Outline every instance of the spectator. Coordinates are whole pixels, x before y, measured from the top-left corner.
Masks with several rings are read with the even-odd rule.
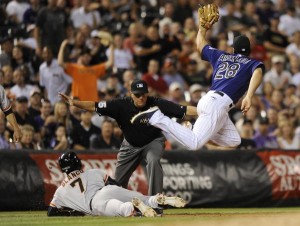
[[[35,87],[29,84],[26,84],[25,81],[24,69],[23,71],[20,67],[13,72],[13,81],[15,84],[10,90],[11,94],[13,94],[16,98],[24,96],[28,100],[30,97],[30,93]]]
[[[149,26],[147,29],[146,36],[139,44],[139,46],[137,47],[135,52],[137,56],[138,60],[139,71],[143,72],[144,74],[147,70],[148,65],[151,59],[156,59],[156,61],[158,61],[160,67],[162,64],[162,58],[163,60],[162,51],[162,39],[159,37],[158,30],[155,26]]]
[[[300,64],[299,60],[300,58],[295,57],[297,56],[291,55],[289,61],[290,59],[290,71],[292,75],[292,81],[291,83],[296,86],[296,87],[300,85]]]
[[[288,36],[288,37],[292,36],[293,33],[299,30],[300,30],[300,20],[296,15],[295,7],[291,5],[287,8],[287,12],[284,14],[280,16],[280,21],[278,26],[278,30],[282,33]]]
[[[136,77],[133,71],[131,70],[126,70],[123,74],[123,87],[121,91],[121,95],[124,96],[128,96],[130,95],[129,90],[130,92],[130,85],[131,83]]]
[[[185,101],[184,96],[184,90],[181,84],[177,82],[174,82],[170,84],[169,89],[168,96],[168,100],[178,104],[184,101]]]
[[[21,68],[24,72],[25,80],[26,83],[32,82],[37,80],[37,77],[36,79],[35,74],[31,63],[26,57],[24,54],[23,49],[19,46],[15,46],[13,47],[12,56],[12,64],[11,64],[13,69]]]
[[[287,46],[286,51],[286,53],[290,61],[291,61],[291,57],[292,55],[296,57],[297,57],[298,62],[300,59],[300,30],[294,32],[292,38],[293,38],[291,43]]]
[[[54,115],[51,115],[47,117],[44,124],[45,134],[45,139],[48,141],[50,141],[53,136],[54,138],[56,129],[59,125],[63,125],[66,129],[68,135],[70,135],[71,131],[73,127],[68,111],[68,109],[65,103],[63,102],[57,102],[54,107]]]
[[[94,10],[90,8],[90,5],[91,1],[89,0],[82,0],[81,3],[81,7],[77,8],[74,9],[71,13],[70,18],[74,27],[77,29],[83,24],[87,24],[88,25],[93,29],[97,27],[100,23],[100,16],[99,12]]]
[[[179,56],[181,49],[181,44],[179,40],[176,36],[176,35],[172,33],[171,27],[172,21],[169,19],[165,18],[159,22],[159,32],[161,39],[162,37],[162,42],[163,50],[162,48],[163,53],[162,54],[166,56],[176,58]]]
[[[59,151],[65,150],[69,148],[69,144],[68,142],[66,130],[65,126],[61,125],[58,125],[55,131],[55,137],[52,138],[50,142],[50,148],[51,148],[56,151],[58,150]]]
[[[79,98],[81,100],[92,100],[96,101],[99,100],[97,88],[97,79],[105,75],[107,69],[113,65],[114,61],[114,54],[110,54],[110,58],[104,63],[99,64],[90,66],[91,56],[91,52],[87,49],[83,51],[79,58],[77,63],[65,63],[63,55],[65,48],[69,41],[65,39],[61,45],[59,53],[58,60],[59,65],[65,69],[66,73],[70,75],[73,79],[72,90],[72,95]],[[113,53],[114,49],[113,45],[111,45],[110,48],[111,53]]]
[[[279,134],[277,138],[279,146],[281,149],[290,150],[299,150],[300,148],[300,139],[295,134],[295,129],[291,123],[292,122],[286,121],[285,121],[279,124]]]
[[[36,117],[38,115],[40,115],[41,103],[42,97],[41,92],[38,88],[31,90],[30,94],[29,105],[28,112],[31,116]]]
[[[109,149],[109,150],[117,153],[121,145],[121,141],[114,136],[114,126],[112,121],[107,119],[105,119],[102,123],[101,129],[101,133],[98,135],[91,137],[90,146],[91,149]]]
[[[82,110],[81,113],[81,123],[73,128],[71,138],[72,136],[73,145],[73,149],[76,150],[85,150],[89,148],[90,146],[90,140],[93,135],[97,135],[98,137],[101,132],[102,131],[91,123],[92,114],[93,113],[88,111]]]
[[[15,113],[16,120],[18,124],[22,126],[26,124],[27,124],[34,127],[35,131],[36,132],[40,131],[39,130],[38,126],[33,117],[33,116],[28,113],[28,100],[26,96],[21,96],[16,98]]]
[[[66,30],[68,23],[68,18],[66,14],[63,9],[59,8],[57,5],[57,0],[48,0],[48,3],[47,7],[44,7],[39,11],[36,22],[35,35],[35,39],[37,40],[38,46],[36,50],[36,54],[41,57],[43,47],[48,46],[52,51],[55,56],[58,54],[59,47],[61,43],[66,37]]]
[[[166,95],[168,88],[168,86],[164,79],[159,75],[159,63],[157,60],[153,59],[149,61],[148,70],[142,77],[143,80],[148,84],[149,88],[151,88],[155,94],[156,95],[162,96]]]
[[[25,25],[29,25],[37,23],[36,22],[37,16],[40,9],[40,0],[30,0],[30,6],[24,13],[23,18],[23,22]]]
[[[26,150],[26,149],[33,150],[37,150],[38,148],[35,142],[34,141],[34,129],[31,125],[25,124],[24,126],[23,124],[21,131],[22,129],[23,136],[22,136],[19,148],[17,146],[17,149],[21,149]]]
[[[41,103],[40,114],[34,117],[34,119],[38,126],[39,130],[41,133],[42,137],[44,137],[45,131],[43,131],[44,125],[44,124],[47,119],[51,114],[52,110],[52,107],[50,101],[46,99],[47,100],[42,100]]]
[[[15,23],[20,24],[23,22],[23,16],[26,10],[30,8],[30,6],[27,2],[20,0],[13,0],[9,2],[6,7],[6,11],[8,15],[10,20],[14,21]]]
[[[113,40],[115,48],[113,53],[114,55],[114,69],[117,70],[117,74],[120,81],[122,81],[122,75],[125,70],[135,68],[135,65],[133,60],[133,56],[130,50],[123,47],[123,40],[124,38],[119,34],[115,34],[113,38]],[[111,54],[109,49],[107,49],[106,52],[107,57],[109,58],[110,53]]]
[[[185,36],[185,40],[187,41],[191,41],[195,40],[197,34],[196,29],[196,25],[194,19],[191,17],[187,17],[189,18],[186,18],[184,23],[183,30]]]
[[[238,149],[247,150],[252,150],[256,148],[256,144],[253,139],[254,131],[252,123],[252,121],[248,119],[244,119],[243,122],[242,129],[240,132],[241,139],[241,143],[238,147]]]
[[[291,73],[288,71],[284,69],[285,64],[285,60],[284,56],[280,55],[276,55],[272,57],[272,66],[270,70],[265,73],[264,78],[264,82],[271,82],[274,87],[274,88],[279,89],[285,88],[291,81],[292,77]]]
[[[203,95],[204,95],[205,91],[204,87],[203,87],[199,84],[194,84],[190,86],[189,91],[190,98],[189,105],[194,106],[196,107],[198,103],[198,102]]]
[[[263,44],[266,49],[267,50],[269,55],[271,56],[279,54],[285,54],[286,48],[287,47],[289,43],[287,38],[285,35],[281,34],[279,30],[278,31],[279,18],[279,14],[274,14],[270,19],[270,27],[266,29],[263,33]]]
[[[247,26],[244,23],[242,19],[234,15],[235,11],[235,6],[232,1],[228,1],[226,4],[227,14],[226,16],[221,17],[220,21],[221,33],[225,33],[227,35],[228,32],[231,31],[236,33],[237,34],[246,30]]]
[[[187,65],[186,72],[187,73],[183,74],[184,78],[189,85],[196,84],[200,84],[205,87],[207,87],[210,85],[211,81],[212,72],[212,68],[209,63],[204,62],[204,67],[200,72],[198,69],[198,64],[196,60],[190,59]]]
[[[77,31],[75,35],[74,41],[70,41],[66,47],[65,51],[64,56],[66,62],[71,62],[75,63],[79,60],[78,59],[86,47],[85,45],[86,41],[86,37],[84,35],[81,31]]]
[[[282,90],[279,89],[275,89],[272,93],[270,105],[270,107],[272,107],[278,111],[280,111],[286,107],[283,102],[284,95],[282,91]]]
[[[269,128],[268,130],[269,124],[268,118],[261,118],[259,122],[259,125],[258,130],[255,134],[253,140],[254,138],[255,143],[257,148],[279,148],[276,137],[272,135],[269,134]]]
[[[293,108],[299,105],[300,103],[300,99],[296,94],[296,86],[293,84],[289,84],[284,91],[284,97],[283,102],[284,106],[288,106],[289,108]]]
[[[130,24],[129,28],[128,29],[129,36],[128,37],[124,39],[124,44],[123,42],[124,48],[125,48],[130,50],[134,57],[136,57],[136,53],[138,44],[142,41],[144,34],[144,29],[145,29],[141,23],[137,21],[135,22]]]
[[[179,22],[182,26],[187,18],[192,18],[193,16],[193,9],[190,7],[189,2],[190,1],[184,0],[178,0],[177,3],[177,4],[174,9],[174,11],[172,15],[172,20],[176,22]],[[170,15],[171,17],[171,12]]]
[[[4,88],[9,90],[9,89],[15,85],[13,81],[13,70],[11,66],[7,65],[5,66],[2,67],[3,74],[4,72],[3,84],[2,84]]]
[[[262,90],[262,94],[261,99],[263,106],[264,104],[264,109],[267,110],[270,108],[272,95],[274,88],[273,84],[269,81],[270,82],[265,82],[263,85]]]
[[[9,139],[8,141],[7,137],[5,133],[7,132],[6,131],[5,123],[5,117],[2,116],[4,115],[0,113],[0,150],[9,149],[10,149]]]
[[[12,38],[6,37],[1,37],[0,40],[1,47],[0,60],[0,67],[6,66],[6,65],[10,66],[11,65],[12,53],[13,45]]]
[[[162,76],[165,81],[169,87],[171,83],[175,82],[179,83],[182,87],[183,88],[185,87],[185,83],[184,79],[183,79],[181,74],[178,72],[176,62],[174,58],[166,58],[163,67],[163,74]]]
[[[91,61],[91,65],[94,65],[102,63],[106,61],[107,61],[106,51],[107,47],[103,45],[101,41],[102,37],[99,31],[95,30],[94,29],[91,33],[91,39],[90,48],[92,57]]]
[[[70,89],[70,85],[72,81],[72,78],[65,73],[62,67],[60,67],[56,59],[53,58],[53,54],[51,49],[48,47],[44,47],[43,49],[42,56],[44,61],[41,65],[39,70],[40,78],[40,86],[44,88],[44,98],[49,99],[52,105],[60,101],[59,97],[58,97],[57,93],[61,92],[62,93],[69,93]]]
[[[265,27],[269,27],[270,25],[270,20],[275,13],[272,7],[273,3],[272,4],[272,0],[260,0],[258,6],[257,11],[256,13],[258,14],[260,21],[264,28]]]
[[[279,112],[276,108],[272,107],[268,108],[270,109],[267,109],[266,115],[268,119],[269,123],[269,125],[268,130],[269,134],[276,135],[278,126],[278,116]]]

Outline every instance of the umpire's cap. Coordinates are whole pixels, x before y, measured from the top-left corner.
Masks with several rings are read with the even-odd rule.
[[[240,35],[240,36],[235,37],[233,43],[234,53],[239,53],[247,56],[249,55],[251,51],[250,46],[250,41],[248,37],[244,35]]]
[[[141,94],[148,93],[148,86],[146,82],[142,80],[134,80],[131,84],[131,92],[134,94]]]

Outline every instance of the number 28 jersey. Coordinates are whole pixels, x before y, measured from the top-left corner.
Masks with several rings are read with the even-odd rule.
[[[78,170],[74,171],[67,175],[67,176],[63,181],[60,186],[56,191],[50,205],[58,208],[67,207],[84,213],[89,215],[93,215],[90,209],[90,200],[95,196],[96,192],[105,186],[104,182],[104,178],[106,175],[103,170],[97,169],[90,169],[86,171]]]
[[[210,46],[206,45],[202,51],[202,59],[206,61],[210,62],[213,67],[213,71],[212,80],[211,90],[221,91],[227,94],[233,101],[235,103],[242,97],[247,90],[253,73],[256,68],[261,67],[264,72],[264,66],[262,62],[255,60],[243,55],[239,54],[231,54],[221,51]]]

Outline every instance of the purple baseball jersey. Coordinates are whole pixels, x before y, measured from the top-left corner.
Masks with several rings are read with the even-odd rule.
[[[253,73],[256,68],[261,67],[264,71],[264,66],[262,62],[255,60],[243,55],[239,54],[231,54],[221,51],[210,46],[206,45],[202,51],[202,59],[211,63],[213,67],[213,71],[212,80],[211,90],[221,91],[228,95],[233,101],[235,103],[241,98],[248,89],[249,84]]]

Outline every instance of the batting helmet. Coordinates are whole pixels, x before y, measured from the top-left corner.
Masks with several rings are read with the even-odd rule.
[[[82,166],[81,161],[74,152],[66,152],[59,157],[58,162],[60,167],[62,171],[68,174],[76,170],[80,170]]]

